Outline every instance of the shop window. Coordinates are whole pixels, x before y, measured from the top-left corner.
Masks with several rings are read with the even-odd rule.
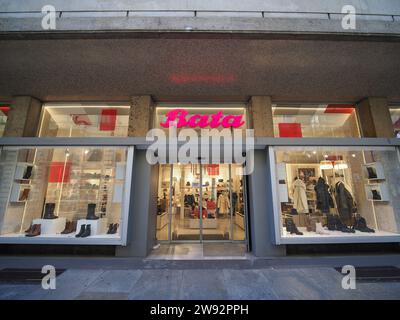
[[[391,118],[393,125],[394,130],[396,138],[400,138],[400,107],[391,107],[390,110]]]
[[[44,137],[126,137],[128,134],[129,112],[129,106],[101,105],[44,105],[40,132],[39,136]]]
[[[273,106],[274,137],[290,138],[313,137],[360,137],[356,116],[354,105],[339,104],[308,105],[280,104]]]
[[[5,130],[5,126],[7,121],[8,115],[10,108],[8,105],[1,105],[0,103],[0,137],[3,136]]]
[[[338,239],[343,242],[353,237],[384,237],[398,235],[400,231],[400,170],[399,159],[397,149],[389,147],[274,147],[275,161],[276,187],[278,202],[276,209],[280,213],[279,228],[279,233],[282,239],[291,239],[294,243],[298,238],[308,239],[323,238],[328,241],[334,239]]]
[[[226,129],[244,129],[248,128],[246,109],[243,104],[187,104],[183,103],[181,104],[159,104],[156,110],[154,127],[165,130],[167,134],[170,127],[176,127],[177,132],[184,128],[194,129],[198,131],[202,129],[215,129],[219,130]]]
[[[107,240],[116,243],[121,240],[121,236],[126,225],[125,219],[128,202],[126,180],[128,149],[124,147],[104,147],[100,148],[86,147],[56,147],[30,148],[20,147],[16,148],[6,147],[1,150],[0,161],[0,239],[16,238],[25,241],[47,241],[60,240],[67,243],[76,241],[90,244]]]

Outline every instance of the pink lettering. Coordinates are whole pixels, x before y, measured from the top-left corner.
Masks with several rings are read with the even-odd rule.
[[[188,115],[188,111],[185,109],[174,109],[166,113],[166,119],[164,122],[160,122],[160,126],[165,128],[169,127],[175,123],[177,128],[188,126],[192,128],[198,127],[203,128],[208,127],[215,128],[221,126],[225,128],[233,127],[238,128],[245,124],[245,121],[242,121],[243,115],[234,115],[230,114],[225,116],[222,111],[220,111],[211,115],[197,114],[191,115],[187,121],[186,116]]]

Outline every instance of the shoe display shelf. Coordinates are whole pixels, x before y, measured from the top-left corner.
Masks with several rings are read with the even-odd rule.
[[[369,184],[365,185],[366,196],[369,201],[380,202],[390,202],[389,191],[386,183],[376,183],[374,184]]]
[[[75,235],[76,234],[78,234],[81,229],[82,224],[83,225],[90,225],[91,227],[91,235],[89,236],[104,235],[107,233],[108,225],[108,219],[106,218],[99,218],[101,219],[93,220],[81,219],[77,221],[77,226]],[[65,223],[64,226],[65,228]]]
[[[32,224],[40,224],[41,226],[41,235],[55,235],[60,233],[64,230],[66,223],[66,218],[58,217],[60,218],[52,219],[33,219]]]
[[[30,180],[32,175],[34,166],[33,163],[19,162],[16,165],[14,176],[14,179],[18,181],[23,180]]]
[[[374,181],[385,180],[384,168],[383,167],[382,163],[378,162],[371,162],[373,163],[368,163],[363,165],[363,168],[364,178],[369,181]]]
[[[10,198],[10,202],[19,203],[23,203],[27,201],[30,192],[31,186],[30,184],[22,183],[16,183],[14,182],[11,189]]]

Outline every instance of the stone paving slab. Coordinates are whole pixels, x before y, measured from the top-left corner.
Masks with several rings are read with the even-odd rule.
[[[180,295],[180,291],[182,283],[183,277],[183,270],[144,270],[141,277],[136,283],[134,287],[129,296],[129,299],[136,300],[145,300],[149,299],[160,300],[175,300],[179,299]]]
[[[40,285],[14,284],[0,284],[0,299],[80,299],[84,300],[97,299],[107,300],[144,299],[167,300],[192,299],[200,300],[253,299],[271,300],[280,299],[324,299],[400,299],[400,282],[357,282],[357,290],[345,290],[341,288],[342,275],[332,268],[324,267],[312,267],[290,268],[278,267],[276,268],[250,269],[204,269],[170,270],[166,269],[116,270],[78,270],[72,269],[66,271],[57,278],[57,290],[43,290]]]

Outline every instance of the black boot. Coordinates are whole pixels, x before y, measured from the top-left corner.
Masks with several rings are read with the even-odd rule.
[[[74,236],[76,237],[81,237],[84,232],[85,232],[86,226],[84,223],[83,226],[82,224],[79,232],[79,233]]]
[[[30,179],[32,172],[33,166],[28,166],[26,169],[26,170],[23,176],[23,179],[26,180]]]
[[[378,190],[371,190],[373,196],[373,200],[380,200],[382,199],[380,193],[379,194]]]
[[[332,231],[336,231],[337,229],[336,225],[336,221],[335,217],[331,214],[327,214],[327,224],[328,230]]]
[[[85,238],[91,235],[91,225],[89,224],[87,224],[85,230],[81,236],[83,238]]]
[[[99,217],[95,215],[96,204],[92,203],[91,203],[89,204],[88,205],[87,214],[86,219],[89,220],[95,220],[99,219]]]
[[[114,228],[114,224],[110,224],[108,229],[107,234],[112,234],[112,232]]]
[[[294,219],[288,218],[286,220],[286,229],[290,234],[303,235],[303,233],[298,230],[293,220]]]
[[[353,228],[353,229],[357,230],[361,232],[371,233],[375,233],[375,230],[368,227],[366,222],[365,218],[361,217],[356,217],[355,222]]]
[[[368,177],[368,179],[375,179],[377,178],[377,174],[375,168],[373,167],[367,167]]]
[[[355,230],[348,227],[341,221],[339,217],[336,217],[336,226],[337,230],[345,233],[355,233]]]
[[[111,234],[116,234],[118,229],[119,225],[118,223],[115,223],[111,232]]]
[[[45,206],[45,211],[43,217],[43,219],[54,219],[58,218],[58,217],[54,215],[55,205],[55,203],[46,203]]]

